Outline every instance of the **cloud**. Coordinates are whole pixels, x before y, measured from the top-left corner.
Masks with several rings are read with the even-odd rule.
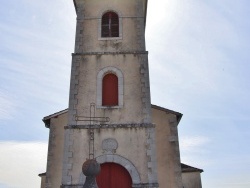
[[[14,103],[13,102],[13,101],[10,96],[6,94],[2,91],[0,91],[0,120],[8,119],[12,119],[13,118],[13,114],[15,111],[16,107]]]
[[[207,146],[211,144],[211,142],[212,142],[210,138],[203,136],[185,136],[180,138],[180,146],[181,156],[182,162],[187,163],[185,164],[193,165],[199,168],[202,168],[206,166],[210,165],[212,165],[210,164],[214,162],[202,156],[207,156],[210,152]]]
[[[187,137],[183,137],[180,141],[181,150],[187,152],[193,152],[199,150],[200,150],[200,148],[204,147],[204,145],[208,144],[212,141],[209,138],[201,136],[193,136],[195,137],[185,136]]]
[[[149,4],[148,16],[146,32],[149,55],[152,95],[152,102],[160,104],[163,99],[169,99],[163,101],[170,107],[183,109],[183,104],[187,101],[197,101],[197,99],[205,101],[212,96],[221,97],[219,96],[230,95],[234,92],[233,88],[239,87],[240,82],[233,76],[237,67],[231,55],[233,51],[239,47],[241,41],[234,23],[231,19],[235,18],[233,14],[225,14],[225,11],[219,11],[211,2],[197,1],[192,0],[187,2],[173,1],[173,0],[161,2],[156,0],[153,4]]]
[[[40,179],[38,176],[39,173],[43,173],[46,169],[47,147],[47,143],[31,142],[24,142],[11,141],[7,142],[0,142],[0,148],[1,152],[0,159],[0,183],[1,187],[7,188],[17,188],[36,187],[40,187]]]
[[[9,108],[15,107],[20,114],[16,113],[17,116],[22,113],[19,112],[30,111],[38,106],[42,103],[43,106],[53,106],[54,110],[59,110],[64,109],[67,104],[70,76],[70,70],[71,54],[74,48],[75,18],[74,6],[72,2],[68,1],[62,1],[57,0],[50,3],[42,1],[33,1],[25,0],[17,4],[10,6],[11,2],[5,2],[12,10],[6,8],[0,11],[3,15],[0,20],[0,29],[3,37],[1,42],[0,51],[0,70],[1,90],[4,95],[0,97],[1,110],[0,113],[0,118],[5,117],[11,118],[13,111]],[[11,93],[12,97],[7,97],[6,93]],[[65,18],[65,12],[69,13]]]
[[[201,2],[197,3],[193,3],[188,13],[189,15],[189,20],[184,26],[184,32],[182,33],[181,44],[177,47],[184,51],[185,64],[182,64],[188,73],[192,73],[192,77],[198,81],[197,82],[192,89],[199,88],[200,90],[204,89],[203,93],[207,92],[211,93],[222,92],[236,86],[236,79],[232,76],[237,68],[231,54],[234,51],[240,46],[240,38],[234,22],[232,22],[233,15],[226,16],[223,11],[218,11],[211,3],[205,2]],[[179,57],[173,57],[173,59],[178,58]]]

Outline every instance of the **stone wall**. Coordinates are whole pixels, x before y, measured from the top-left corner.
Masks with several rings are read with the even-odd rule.
[[[178,137],[177,122],[177,116],[171,113],[164,111],[158,109],[152,108],[152,113],[153,123],[156,124],[156,138],[157,156],[158,176],[159,186],[166,188],[182,188],[181,169]]]
[[[202,188],[201,177],[200,172],[186,172],[182,173],[183,188]]]
[[[133,187],[157,187],[154,181],[158,178],[154,175],[158,175],[159,183],[159,187],[170,188],[174,187],[178,188],[182,188],[178,139],[177,128],[177,119],[176,115],[152,107],[152,117],[154,124],[109,124],[101,126],[97,125],[93,125],[94,129],[95,156],[100,163],[109,162],[114,162],[123,166],[128,170],[133,180]],[[65,187],[79,186],[84,183],[84,178],[81,172],[81,166],[88,156],[88,125],[72,127],[64,126],[67,121],[67,113],[51,119],[50,135],[47,174],[47,187],[56,187],[61,185],[61,181],[62,175],[60,170],[62,169],[62,157],[63,152],[62,148],[63,144],[63,132],[67,130],[69,134],[68,151],[64,151],[64,155],[68,158],[68,169],[64,175],[69,176],[70,185],[64,182]],[[186,187],[193,180],[189,178],[188,173],[182,176],[185,188],[193,188],[192,186]],[[159,171],[151,173],[153,168],[155,170],[157,166]],[[157,158],[151,154],[157,151]]]
[[[67,123],[67,113],[65,113],[53,118],[51,118],[50,123],[50,131],[49,135],[48,154],[47,160],[46,181],[46,188],[49,188],[60,187],[61,183],[62,173],[63,151],[64,145],[63,147],[64,141],[64,127]]]

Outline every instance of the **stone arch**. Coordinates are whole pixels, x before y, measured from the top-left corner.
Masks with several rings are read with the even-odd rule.
[[[141,182],[140,176],[139,173],[136,168],[133,164],[132,162],[131,162],[127,159],[119,155],[103,155],[96,157],[97,162],[101,164],[103,163],[110,162],[118,164],[124,167],[129,173],[132,179],[132,183],[135,184],[140,184]]]
[[[106,67],[104,68],[98,72],[97,77],[97,101],[96,99],[97,108],[108,108],[103,106],[102,105],[102,80],[105,75],[109,73],[111,73],[115,74],[118,78],[118,106],[114,106],[110,108],[119,108],[123,107],[123,94],[124,80],[123,75],[121,71],[115,67]]]
[[[112,7],[107,7],[109,8],[105,7],[107,8],[102,8],[98,13],[98,18],[101,19],[103,15],[107,12],[111,11],[116,13],[116,15],[117,13],[119,17],[122,17],[122,12],[121,11],[116,9]]]
[[[113,9],[105,9],[105,10],[99,13],[99,18],[102,18],[103,15],[108,12],[112,12],[116,13],[119,17],[121,17],[121,13],[120,12]]]

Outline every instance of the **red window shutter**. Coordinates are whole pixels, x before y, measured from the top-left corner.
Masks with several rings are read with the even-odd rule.
[[[116,75],[112,74],[108,74],[103,77],[102,93],[102,105],[105,106],[117,106],[118,104],[118,77]]]

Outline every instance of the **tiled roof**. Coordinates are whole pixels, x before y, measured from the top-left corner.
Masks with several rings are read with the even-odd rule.
[[[39,177],[46,176],[46,172],[44,173],[42,173],[38,174]]]
[[[165,108],[152,104],[151,105],[152,108],[167,112],[168,113],[169,113],[173,114],[177,116],[177,122],[179,123],[183,115],[183,114],[180,113],[169,109]]]
[[[46,116],[42,119],[45,124],[45,127],[48,128],[50,127],[50,119],[57,116],[68,112],[68,109],[66,109],[61,111],[60,111],[47,116]]]
[[[196,168],[185,164],[181,163],[181,168],[183,173],[188,172],[198,172],[202,173],[204,171],[202,169]]]

